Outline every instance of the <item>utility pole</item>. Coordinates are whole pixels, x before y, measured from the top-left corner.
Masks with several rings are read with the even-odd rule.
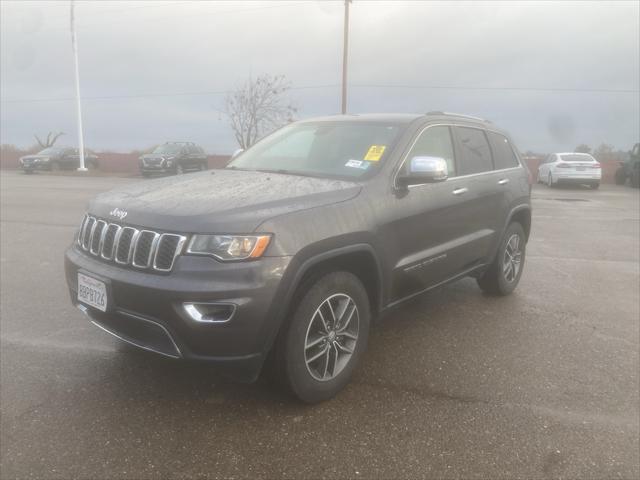
[[[341,113],[346,115],[347,107],[347,78],[348,56],[348,45],[349,23],[349,5],[352,0],[345,0],[344,21],[344,29],[343,52],[343,60],[342,83],[342,98]]]
[[[77,118],[78,127],[79,153],[80,165],[77,171],[87,171],[85,165],[83,136],[81,104],[80,95],[79,76],[78,55],[76,35],[74,15],[75,0],[70,0],[70,21],[72,46],[75,68],[75,84],[76,96]]]

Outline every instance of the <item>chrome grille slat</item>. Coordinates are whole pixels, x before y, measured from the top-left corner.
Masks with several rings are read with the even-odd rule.
[[[102,220],[98,220],[94,225],[92,231],[89,250],[91,254],[96,255],[100,254],[104,238],[106,224],[108,223]]]
[[[114,262],[119,265],[152,270],[160,272],[170,272],[187,239],[186,236],[170,233],[163,233],[145,229],[139,230],[133,227],[125,226],[100,219],[87,214],[82,220],[76,241],[80,249],[93,256],[109,262]]]
[[[136,240],[133,255],[132,266],[139,268],[148,268],[151,264],[154,253],[160,234],[149,230],[141,230]]]
[[[101,252],[101,257],[106,260],[110,260],[113,258],[115,249],[121,228],[119,225],[112,223],[106,227],[102,246],[100,250]]]
[[[164,233],[159,237],[154,257],[153,268],[160,271],[171,271],[176,257],[181,253],[183,246],[186,241],[186,237],[181,235]],[[173,241],[176,242],[172,249],[171,243],[165,247],[166,244]]]

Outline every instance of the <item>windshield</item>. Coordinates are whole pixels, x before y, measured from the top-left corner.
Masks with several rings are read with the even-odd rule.
[[[49,147],[40,151],[38,154],[47,155],[56,154],[61,152],[62,150],[63,152],[63,148],[55,147]]]
[[[227,168],[274,171],[312,176],[357,178],[374,169],[383,162],[394,144],[402,126],[395,124],[369,123],[360,122],[319,122],[295,124],[284,127],[253,146],[239,157],[231,162]]]
[[[154,149],[153,153],[162,154],[176,154],[181,152],[182,146],[177,144],[166,144],[158,146]]]
[[[560,159],[563,161],[568,162],[595,162],[595,159],[589,155],[560,155]]]

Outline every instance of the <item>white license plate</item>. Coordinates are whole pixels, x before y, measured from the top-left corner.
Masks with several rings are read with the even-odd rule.
[[[104,312],[107,308],[107,291],[105,283],[78,272],[78,301],[98,309]]]

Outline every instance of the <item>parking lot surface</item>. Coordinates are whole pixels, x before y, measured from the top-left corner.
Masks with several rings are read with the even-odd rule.
[[[273,478],[639,478],[640,191],[624,187],[604,186],[599,189],[533,187],[533,225],[522,282],[514,294],[504,299],[484,296],[471,278],[439,289],[391,313],[371,332],[369,350],[350,385],[336,399],[312,407],[296,403],[264,380],[250,386],[221,382],[206,366],[177,362],[124,346],[92,325],[70,303],[63,272],[63,252],[70,242],[89,198],[99,192],[138,179],[85,178],[1,172],[0,478],[17,478]]]

